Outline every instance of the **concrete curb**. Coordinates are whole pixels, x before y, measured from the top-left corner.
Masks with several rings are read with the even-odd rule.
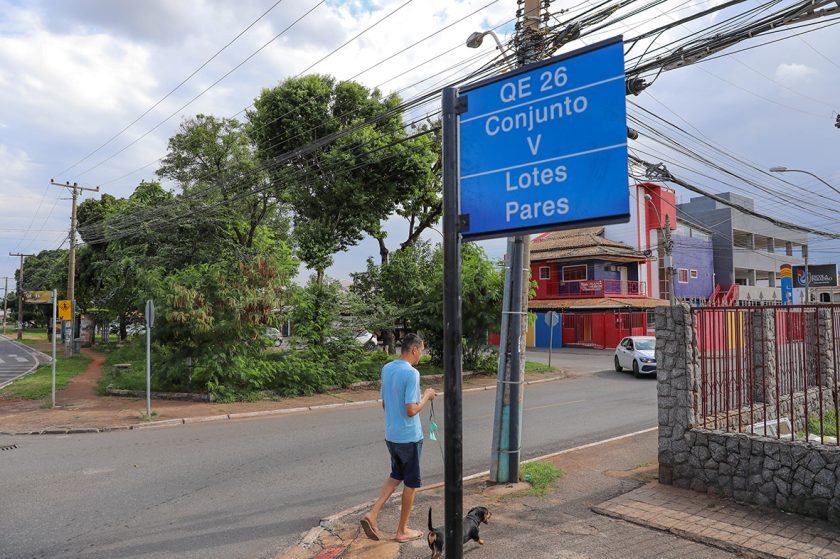
[[[140,430],[179,425],[274,416],[305,412],[379,404],[381,399],[349,402],[343,402],[322,405],[236,413],[152,421],[122,426],[109,426],[90,428],[50,428],[38,430],[19,432],[4,432],[0,431],[0,435],[17,436],[27,435],[99,433],[120,430]],[[525,385],[538,384],[566,379],[568,374],[564,371],[560,374],[549,378],[525,381]],[[464,389],[463,393],[479,392],[489,390],[494,390],[498,387],[494,384],[489,386]],[[446,395],[442,391],[439,396]]]
[[[334,523],[349,515],[358,513],[370,507],[375,503],[374,499],[333,514],[320,520],[319,525],[312,528],[303,534],[299,542],[277,555],[278,558],[287,556],[296,548],[308,549],[317,541],[318,537]],[[646,429],[562,450],[522,461],[523,464],[544,460],[561,455],[594,447],[650,432],[658,429],[658,426]],[[469,482],[489,475],[489,470],[470,475],[463,478],[463,482]],[[437,489],[444,486],[443,481],[419,488],[418,493]],[[400,498],[403,492],[396,492],[389,498],[389,502]],[[547,382],[541,379],[534,382]]]

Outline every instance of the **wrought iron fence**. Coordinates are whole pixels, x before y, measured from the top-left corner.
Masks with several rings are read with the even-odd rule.
[[[745,306],[700,307],[692,310],[696,328],[693,356],[695,375],[693,390],[698,427],[838,445],[840,418],[838,407],[838,372],[840,368],[840,305],[796,305],[792,306]]]

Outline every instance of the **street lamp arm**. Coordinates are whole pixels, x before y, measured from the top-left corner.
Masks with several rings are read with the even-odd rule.
[[[494,31],[489,30],[482,32],[475,32],[471,34],[467,40],[466,45],[471,48],[478,48],[481,44],[484,36],[489,35],[493,38],[496,43],[498,49],[506,62],[512,69],[516,66],[507,54],[505,49],[497,35]]]
[[[835,187],[817,175],[811,172],[806,170],[796,169],[790,169],[783,167],[774,167],[769,170],[775,172],[797,172],[806,174],[811,176],[815,178],[827,186],[836,193],[840,195],[840,191]]]

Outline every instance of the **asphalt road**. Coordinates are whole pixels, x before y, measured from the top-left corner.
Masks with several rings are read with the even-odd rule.
[[[232,558],[274,557],[323,517],[374,497],[389,471],[387,453],[382,437],[382,411],[376,406],[321,411],[268,419],[232,421],[137,431],[68,436],[0,437],[0,447],[15,443],[18,449],[0,451],[0,558],[42,557],[163,558],[175,557]],[[523,438],[526,458],[655,426],[656,383],[609,371],[610,357],[593,355],[602,370],[567,380],[527,386]],[[467,474],[487,469],[495,391],[481,391],[464,395],[464,470]],[[425,483],[443,480],[441,453],[433,441],[426,440],[423,458]],[[438,421],[442,423],[442,402],[438,400]],[[423,411],[425,428],[429,414]]]
[[[1,336],[0,337],[0,388],[1,388],[20,376],[28,372],[38,364],[36,357],[26,348]]]

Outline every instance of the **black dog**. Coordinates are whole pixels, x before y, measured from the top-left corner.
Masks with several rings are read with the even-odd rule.
[[[465,543],[470,540],[475,540],[479,545],[484,545],[484,540],[480,538],[479,531],[479,527],[481,523],[488,524],[492,514],[486,507],[475,507],[470,509],[463,521],[463,542]],[[432,510],[430,506],[428,518],[428,526],[429,532],[427,536],[428,545],[432,551],[432,559],[441,559],[445,543],[445,533],[442,527],[434,528],[432,520]]]

